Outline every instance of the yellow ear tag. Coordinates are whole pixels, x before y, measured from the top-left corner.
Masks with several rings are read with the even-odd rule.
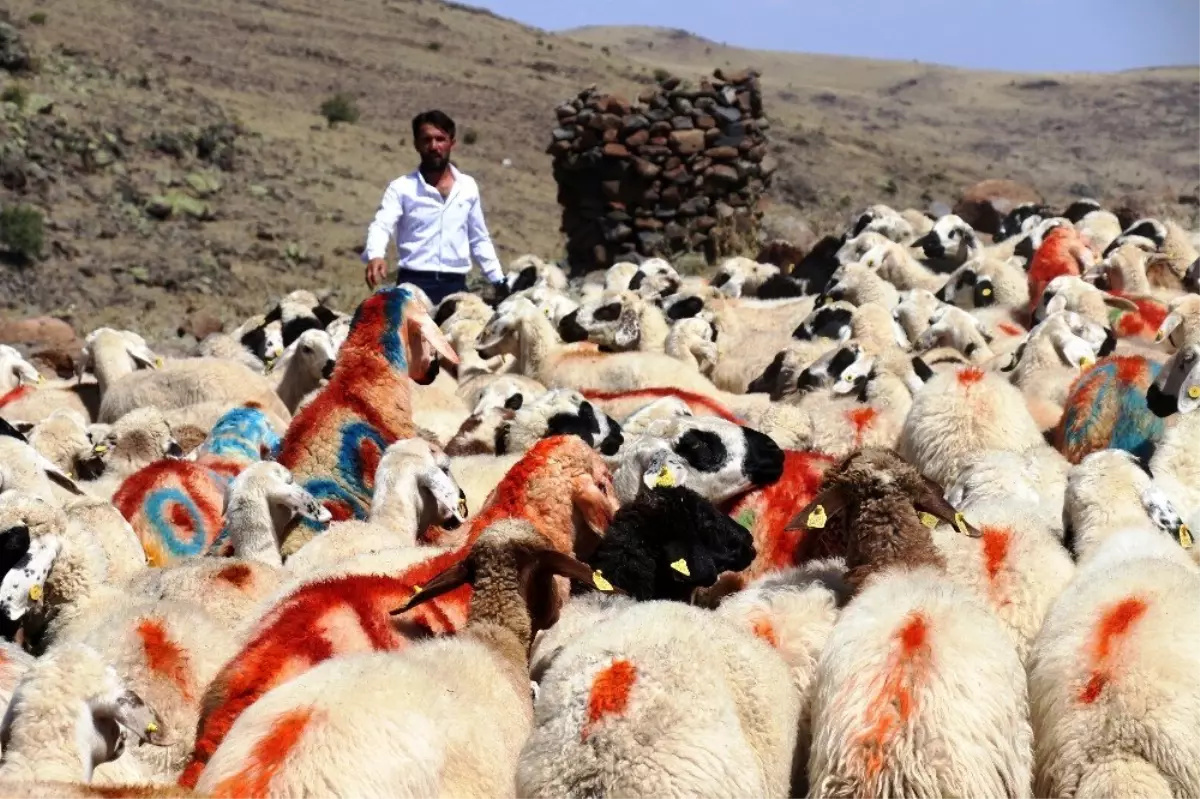
[[[413,586],[414,591],[413,596],[415,596],[421,592],[422,588],[422,586],[418,585],[414,585],[416,586]]]
[[[149,722],[146,726],[146,730],[147,734],[153,734],[157,732],[159,728],[157,724],[153,722]]]
[[[961,512],[955,513],[954,521],[958,531],[963,534],[967,534],[967,527],[965,518]]]
[[[1187,393],[1188,397],[1192,399],[1196,399],[1200,398],[1200,386],[1192,386],[1188,388]]]
[[[548,319],[551,315],[551,310],[547,307],[548,308],[543,308],[543,313]]]
[[[40,385],[44,382],[44,377],[43,375],[39,373],[36,379],[36,383]]]
[[[685,559],[682,558],[670,564],[670,567],[674,570],[684,575],[689,577],[691,576]]]
[[[1155,342],[1158,343],[1163,341],[1165,337],[1165,333],[1160,329],[1156,334],[1155,338]]]
[[[664,466],[659,470],[655,483],[656,487],[673,487],[675,484],[675,480],[668,467]]]
[[[1182,524],[1179,528],[1177,533],[1179,542],[1184,549],[1191,549],[1193,545],[1194,541],[1189,529],[1186,524]]]
[[[940,520],[934,515],[927,512],[920,512],[919,515],[920,520],[923,525],[931,529],[935,528]]]
[[[93,451],[96,453],[105,453],[108,449],[107,445],[102,444],[98,444],[94,446]]]
[[[810,513],[805,526],[818,529],[824,528],[827,522],[827,516],[823,505],[817,505],[815,509]]]
[[[603,591],[613,591],[613,586],[600,574],[602,573],[598,570],[593,573],[593,582],[595,587]]]
[[[164,362],[162,357],[156,357],[155,362],[155,364],[157,368],[161,368],[162,367]]]
[[[43,591],[42,586],[38,584],[33,584],[29,590],[29,597],[31,601],[37,602],[41,600],[43,595]]]
[[[986,297],[991,296],[993,292],[991,288],[986,288],[981,290],[981,295]]]
[[[468,514],[468,509],[467,504],[465,498],[460,498],[458,501],[458,513],[464,517]]]
[[[1079,366],[1082,368],[1092,365],[1095,361],[1091,358],[1086,356],[1082,356],[1079,361]]]

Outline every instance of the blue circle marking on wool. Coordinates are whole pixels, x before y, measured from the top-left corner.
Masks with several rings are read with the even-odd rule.
[[[150,525],[163,545],[174,555],[184,556],[201,554],[205,546],[206,539],[204,518],[192,499],[179,488],[173,486],[152,489],[147,494],[142,507]],[[173,505],[183,509],[190,519],[192,530],[191,540],[182,540],[178,535],[178,529],[169,516],[169,512]]]
[[[396,294],[388,296],[384,307],[385,319],[385,326],[381,333],[380,342],[387,360],[392,367],[401,370],[407,370],[407,358],[401,338],[405,310],[408,303],[412,298],[410,293],[405,289],[396,289]]]
[[[274,454],[281,445],[282,439],[272,428],[265,414],[260,409],[239,407],[228,411],[219,418],[211,430],[208,438],[201,446],[203,453],[240,460],[257,461],[261,459],[261,450],[264,445]]]
[[[320,503],[324,504],[326,500],[345,505],[351,512],[354,519],[366,519],[369,509],[358,497],[337,481],[327,478],[313,478],[303,483],[303,487]],[[319,534],[326,529],[314,521],[305,517],[298,517],[298,523],[307,529]]]
[[[381,433],[364,420],[356,419],[342,425],[340,431],[341,444],[339,450],[337,466],[337,474],[349,490],[355,492],[358,496],[369,499],[372,492],[366,487],[365,470],[362,460],[362,445],[368,441],[377,446],[381,458],[388,445]]]

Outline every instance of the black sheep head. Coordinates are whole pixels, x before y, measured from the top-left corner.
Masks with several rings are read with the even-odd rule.
[[[600,543],[587,563],[613,585],[639,600],[664,599],[687,602],[695,589],[711,586],[722,572],[744,570],[755,558],[755,549],[751,533],[692,490],[682,486],[661,486],[642,490],[636,499],[618,510]]]

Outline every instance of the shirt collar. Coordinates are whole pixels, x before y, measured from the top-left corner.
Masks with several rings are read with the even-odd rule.
[[[462,174],[452,162],[449,165],[450,170],[455,179],[455,184],[451,191],[450,196],[446,198],[448,200],[456,194],[459,188],[461,182]],[[438,193],[436,188],[427,183],[419,166],[414,170],[414,174],[419,184],[430,192]]]

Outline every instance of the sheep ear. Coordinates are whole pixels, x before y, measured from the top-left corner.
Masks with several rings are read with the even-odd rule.
[[[1066,310],[1066,297],[1061,294],[1056,294],[1047,302],[1046,311],[1047,316]]]
[[[555,550],[545,550],[538,553],[537,558],[537,566],[559,576],[565,577],[585,585],[591,586],[602,592],[623,595],[628,595],[622,590],[612,585],[597,572],[593,571],[591,567],[571,556]]]
[[[840,487],[829,487],[823,491],[795,515],[785,528],[789,530],[804,529],[823,529],[833,517],[845,510],[847,503],[845,496]]]
[[[134,691],[126,689],[116,700],[112,716],[113,720],[144,742],[160,747],[171,746],[174,742],[166,736],[163,723],[159,715]]]
[[[627,347],[634,343],[638,338],[639,317],[637,311],[630,304],[622,309],[617,327],[614,334],[614,343],[620,347]]]
[[[944,497],[942,488],[936,483],[928,478],[922,477],[924,488],[914,500],[913,505],[917,511],[927,513],[949,524],[961,533],[971,537],[978,537],[982,534],[978,529],[968,523],[963,515],[956,510]]]
[[[432,317],[422,308],[410,305],[408,314],[413,323],[415,330],[426,345],[449,362],[455,364],[459,363],[458,355],[442,331],[434,322]]]
[[[1171,312],[1162,321],[1156,333],[1155,341],[1160,342],[1166,339],[1182,321],[1182,316],[1177,312]]]
[[[1133,312],[1138,312],[1139,308],[1132,300],[1124,297],[1120,297],[1105,293],[1103,296],[1103,300],[1106,306],[1116,309],[1120,309]]]
[[[468,560],[464,559],[435,576],[424,586],[416,586],[416,593],[401,607],[390,612],[393,616],[402,614],[421,604],[458,588],[465,584],[471,584],[474,578],[473,569]]]
[[[332,518],[331,512],[319,502],[306,490],[298,485],[290,484],[273,491],[271,498],[297,515],[321,525],[327,524]]]

